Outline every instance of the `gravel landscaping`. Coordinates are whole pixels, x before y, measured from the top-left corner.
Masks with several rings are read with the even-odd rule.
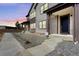
[[[43,42],[44,42],[45,39],[46,41],[46,37],[42,35],[35,34],[33,33],[34,34],[30,33],[25,33],[27,34],[23,33],[13,33],[14,37],[20,42],[25,49],[33,47],[39,45]]]

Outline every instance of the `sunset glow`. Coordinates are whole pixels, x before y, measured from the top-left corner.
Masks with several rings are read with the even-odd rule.
[[[5,3],[1,4],[0,5],[0,26],[4,26],[2,25],[7,26],[15,26],[15,24],[18,20],[21,24],[21,22],[26,21],[27,21],[27,18],[25,17],[28,13],[29,9],[30,9],[31,5],[30,3],[11,3],[13,4],[9,3],[3,4]]]

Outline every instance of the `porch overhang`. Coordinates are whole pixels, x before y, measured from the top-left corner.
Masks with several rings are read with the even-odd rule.
[[[60,3],[44,11],[43,13],[51,14],[52,13],[63,9],[71,6],[74,6],[75,3]]]
[[[29,25],[30,23],[30,21],[26,21],[20,24],[26,25]]]

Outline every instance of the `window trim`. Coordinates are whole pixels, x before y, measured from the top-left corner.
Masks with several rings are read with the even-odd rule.
[[[30,13],[30,18],[32,18],[36,17],[36,11],[32,11],[34,12]]]
[[[43,12],[44,11],[48,9],[49,8],[45,9],[45,4],[47,4],[47,8],[49,5],[48,3],[44,3],[41,7],[40,10],[41,15]],[[41,9],[43,6],[43,10]]]
[[[39,21],[39,27],[41,29],[46,29],[47,27],[46,25],[46,28],[44,28],[44,24],[42,23],[45,21],[46,23],[47,24],[46,20],[44,20],[42,21]],[[42,26],[41,24],[41,28],[40,27],[40,22],[41,22]]]
[[[35,29],[36,27],[36,23],[31,23],[30,27],[32,28],[30,29]]]

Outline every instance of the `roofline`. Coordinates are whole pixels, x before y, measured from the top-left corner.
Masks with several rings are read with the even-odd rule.
[[[49,13],[49,12],[54,10],[62,6],[67,5],[71,6],[71,5],[75,6],[73,5],[77,3],[60,3],[44,11],[43,13]]]
[[[58,4],[50,8],[49,8],[42,13],[47,13],[53,9],[55,8],[53,7],[58,8],[56,7],[65,3],[58,3]]]
[[[37,2],[34,8],[35,10],[38,4]]]
[[[31,7],[27,15],[25,16],[28,17],[31,10],[34,4],[33,2],[31,6]]]
[[[33,7],[35,3],[32,3],[31,7],[27,15],[25,16],[28,17],[29,15],[29,14]],[[38,4],[37,2],[34,8],[35,10]]]

